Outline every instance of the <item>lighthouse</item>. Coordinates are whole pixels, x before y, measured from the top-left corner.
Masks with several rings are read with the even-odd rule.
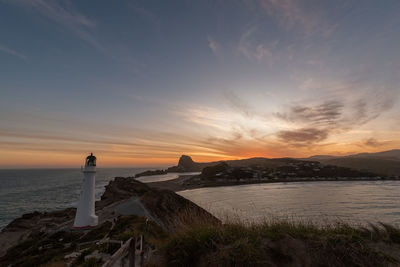
[[[98,223],[98,218],[95,214],[95,185],[96,163],[96,157],[91,153],[86,159],[85,166],[82,170],[84,176],[82,188],[80,197],[77,208],[74,224],[74,228],[78,228],[96,226]]]

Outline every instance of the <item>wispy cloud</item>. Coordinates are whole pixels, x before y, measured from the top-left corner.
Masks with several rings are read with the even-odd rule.
[[[287,30],[298,29],[307,34],[318,33],[322,34],[323,36],[328,37],[335,31],[337,24],[330,25],[324,20],[317,7],[312,9],[304,7],[304,1],[296,0],[256,0],[263,9],[273,18],[277,21],[280,26]]]
[[[87,42],[96,48],[102,51],[106,49],[103,46],[94,36],[93,31],[96,27],[96,23],[94,20],[87,17],[83,14],[74,8],[71,2],[67,0],[63,1],[57,0],[14,0],[12,1],[8,1],[8,3],[14,4],[28,9],[38,11],[42,15],[53,21],[58,23],[68,29],[76,35],[81,39]]]
[[[288,112],[282,113],[277,113],[278,117],[296,124],[303,123],[314,126],[329,126],[337,124],[341,118],[344,106],[344,104],[337,100],[330,100],[314,106],[300,105],[295,105],[290,107]]]
[[[5,46],[1,44],[0,45],[0,51],[8,54],[19,58],[23,60],[27,60],[27,57],[21,53],[18,52]]]
[[[379,147],[384,145],[386,143],[380,141],[375,138],[369,138],[365,140],[364,139],[363,144],[364,146],[375,147]]]
[[[317,143],[323,141],[327,138],[329,133],[329,129],[307,128],[299,128],[301,129],[279,131],[277,134],[278,137],[281,141],[288,142],[291,144],[300,145],[309,145],[315,143]]]
[[[136,17],[136,14],[143,18],[147,23],[151,25],[154,32],[160,38],[162,34],[161,29],[161,24],[159,16],[154,12],[150,9],[143,6],[138,3],[141,1],[130,1],[126,4],[132,9]]]
[[[208,45],[211,50],[216,56],[220,55],[220,54],[222,51],[222,46],[213,38],[209,35],[207,36],[208,44]]]
[[[387,99],[382,102],[382,99],[372,99],[365,97],[351,102],[339,99],[327,101],[316,104],[297,104],[290,107],[288,111],[275,113],[277,117],[292,124],[291,129],[286,130],[282,130],[277,133],[278,138],[288,143],[297,145],[306,144],[315,144],[324,141],[333,134],[344,133],[373,121],[393,106],[393,101]]]
[[[230,107],[247,117],[250,117],[254,114],[253,113],[252,109],[249,104],[247,103],[235,93],[232,91],[225,91],[224,94],[224,96],[228,103]]]
[[[259,32],[256,26],[251,27],[241,35],[237,48],[238,52],[240,53],[250,60],[256,60],[258,61],[267,60],[272,63],[272,62],[276,61],[279,55],[275,52],[276,48],[280,41],[276,40],[269,42],[263,42],[257,39],[257,35]]]

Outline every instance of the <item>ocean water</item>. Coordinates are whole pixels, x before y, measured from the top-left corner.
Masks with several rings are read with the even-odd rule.
[[[289,218],[319,221],[344,221],[364,224],[368,222],[383,222],[400,225],[400,181],[338,181],[334,182],[310,182],[259,184],[198,189],[182,191],[179,194],[201,206],[223,220],[229,217],[253,221],[262,220],[266,218]],[[0,170],[0,230],[12,220],[26,213],[37,211],[51,211],[75,206],[78,200],[82,182],[83,175],[79,169],[32,169],[28,170]],[[147,169],[143,168],[98,168],[96,176],[96,199],[99,199],[104,190],[105,185],[116,176],[132,176]],[[138,179],[143,182],[165,181],[177,178],[179,174],[172,173],[161,176],[147,176]]]
[[[24,214],[35,211],[51,211],[75,206],[79,198],[82,183],[83,175],[79,169],[26,169],[22,170],[0,170],[0,230],[14,219],[19,217]],[[105,185],[116,176],[126,177],[144,171],[144,168],[98,168],[96,175],[96,199],[100,199],[101,195],[104,191]]]
[[[306,182],[259,184],[196,189],[177,192],[182,196],[196,203],[221,219],[226,220],[261,221],[267,219],[287,219],[305,221],[311,221],[319,223],[330,223],[338,221],[365,225],[369,223],[382,222],[400,226],[400,181],[340,181],[330,182]]]

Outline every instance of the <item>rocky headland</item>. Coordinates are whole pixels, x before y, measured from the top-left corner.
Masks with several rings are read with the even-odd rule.
[[[164,239],[167,235],[178,231],[189,225],[200,222],[205,222],[218,225],[218,220],[210,214],[190,201],[168,190],[157,190],[131,178],[117,177],[108,183],[100,201],[96,201],[96,213],[99,217],[99,225],[93,228],[85,229],[76,229],[72,228],[75,211],[72,207],[64,210],[44,213],[36,212],[26,214],[10,223],[0,233],[0,266],[38,266],[43,264],[58,263],[56,266],[79,265],[92,256],[93,261],[105,263],[110,260],[112,255],[119,249],[118,242],[122,243],[133,237],[146,236],[147,253],[152,253],[156,243]],[[121,255],[119,260],[128,257],[127,252]]]

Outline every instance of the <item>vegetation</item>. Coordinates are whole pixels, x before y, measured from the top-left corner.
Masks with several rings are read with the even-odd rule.
[[[149,220],[144,217],[133,215],[127,216],[120,216],[116,222],[114,227],[109,234],[110,238],[125,241],[132,237],[138,238],[142,234],[146,236],[148,242],[153,245],[159,241],[164,239],[166,236],[166,234],[161,227],[157,225],[154,221]]]
[[[97,240],[104,238],[109,232],[112,226],[112,224],[110,221],[106,221],[98,227],[95,228],[89,232],[78,241],[83,242],[85,242]]]
[[[192,210],[183,210],[176,219],[181,230],[176,232],[166,232],[154,222],[142,217],[133,215],[127,216],[119,216],[111,230],[111,222],[106,222],[85,234],[79,231],[61,231],[51,234],[37,233],[11,249],[0,261],[0,265],[35,266],[43,265],[54,266],[63,262],[65,255],[77,250],[77,244],[87,240],[95,240],[106,236],[112,239],[123,240],[132,237],[138,237],[143,234],[147,242],[152,248],[160,251],[155,258],[151,259],[154,266],[295,266],[393,266],[400,265],[400,229],[386,224],[371,225],[367,227],[356,227],[343,223],[328,225],[317,225],[313,223],[301,223],[289,220],[281,221],[267,221],[257,224],[249,224],[238,222],[232,222],[224,224],[204,217],[196,221],[190,220],[194,215]],[[103,253],[113,254],[120,246],[116,244],[102,244],[90,243],[87,248],[80,247],[80,255],[72,262],[72,266],[101,266],[101,260],[86,257],[96,250]]]
[[[232,223],[216,226],[203,225],[190,227],[181,232],[170,237],[165,244],[163,251],[165,259],[165,265],[170,266],[314,266],[383,266],[399,264],[400,229],[383,224],[367,228],[355,227],[342,223],[331,225],[320,226],[310,223],[299,223],[287,221],[278,222],[265,222],[261,224],[252,224]]]

